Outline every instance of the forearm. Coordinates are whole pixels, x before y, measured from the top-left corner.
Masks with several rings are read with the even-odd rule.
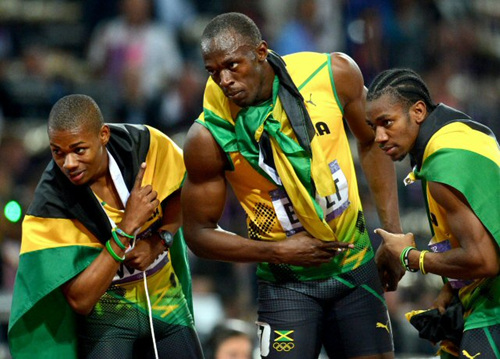
[[[247,263],[252,262],[262,262],[279,263],[279,257],[277,253],[278,245],[276,242],[251,240],[230,232],[217,228],[206,228],[193,230],[193,226],[185,225],[185,238],[189,247],[195,255],[203,258],[222,261]]]
[[[398,195],[397,188],[395,167],[391,159],[382,152],[374,142],[370,144],[358,144],[360,163],[367,180],[370,187],[372,197],[375,203],[380,222],[384,229],[394,233],[402,233],[402,228],[399,215]]]
[[[74,311],[80,314],[86,315],[90,312],[101,297],[109,287],[119,268],[120,262],[116,261],[105,247],[103,250],[89,266],[82,272],[74,278],[62,286],[63,292],[68,302]],[[124,250],[120,248],[111,239],[110,244],[115,253],[121,258],[124,254]],[[121,237],[120,238],[125,245],[128,245],[128,240]]]
[[[469,206],[463,194],[452,187],[436,182],[428,182],[429,194],[442,207],[446,214],[445,219],[448,225],[450,234],[458,243],[458,247],[442,253],[426,253],[424,263],[426,271],[452,278],[471,279],[496,276],[500,271],[499,249],[495,240]],[[413,253],[414,260],[418,253]]]
[[[423,259],[423,267],[426,273],[431,273],[450,278],[463,279],[474,279],[494,276],[499,274],[490,269],[492,263],[485,263],[462,248],[453,248],[455,249],[440,253],[429,252],[424,254]],[[419,269],[422,251],[416,250],[412,250],[409,254],[409,262],[411,268]]]

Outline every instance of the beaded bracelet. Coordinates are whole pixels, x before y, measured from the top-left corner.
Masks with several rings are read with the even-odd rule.
[[[411,250],[416,250],[416,248],[412,246],[407,246],[409,247],[404,248],[402,252],[401,251],[400,260],[403,267],[404,267],[406,271],[413,272],[417,272],[418,270],[419,269],[414,269],[410,267],[409,262],[409,254]]]
[[[120,257],[116,254],[111,246],[111,242],[108,240],[106,243],[106,248],[111,256],[118,262],[123,262],[125,259],[125,255],[122,256],[124,257]]]
[[[424,264],[424,260],[425,254],[429,252],[428,250],[422,250],[419,257],[419,268],[422,274],[426,275],[428,273],[425,271]]]
[[[117,234],[117,232],[114,228],[111,233],[112,233],[112,237],[117,245],[123,250],[126,250],[126,247],[121,241],[118,237]]]

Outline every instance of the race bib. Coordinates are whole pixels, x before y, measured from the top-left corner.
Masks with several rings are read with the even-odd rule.
[[[348,184],[346,177],[336,160],[335,160],[329,164],[336,190],[334,194],[326,197],[322,197],[316,196],[316,200],[319,204],[324,212],[326,221],[330,221],[335,218],[339,217],[350,205],[349,197]]]
[[[350,205],[349,197],[348,184],[346,177],[336,160],[329,164],[336,189],[335,194],[325,197],[320,197],[316,194],[316,201],[321,206],[327,222],[340,216]],[[304,230],[302,225],[296,214],[291,201],[283,188],[279,188],[269,193],[278,219],[287,236],[290,236]]]

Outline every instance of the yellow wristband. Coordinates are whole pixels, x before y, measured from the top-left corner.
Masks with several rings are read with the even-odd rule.
[[[422,250],[419,257],[419,268],[422,274],[426,275],[428,273],[425,271],[424,264],[424,260],[425,254],[429,252],[428,250]]]

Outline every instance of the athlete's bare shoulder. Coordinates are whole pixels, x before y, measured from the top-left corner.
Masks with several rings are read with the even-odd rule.
[[[360,69],[356,62],[351,57],[344,53],[338,52],[331,53],[332,59],[332,70],[336,89],[343,105],[345,105],[354,100],[358,100],[363,95],[364,89],[364,80]]]
[[[184,159],[187,171],[190,179],[199,178],[208,178],[224,171],[227,166],[227,160],[224,153],[208,129],[199,123],[194,123],[189,130],[184,145]]]

